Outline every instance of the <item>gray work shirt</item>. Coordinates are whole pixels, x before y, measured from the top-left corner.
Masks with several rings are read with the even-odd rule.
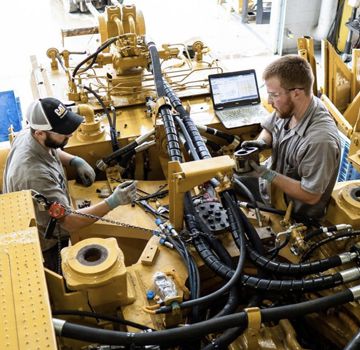
[[[42,194],[51,201],[58,201],[70,210],[70,199],[68,194],[66,176],[65,178],[64,170],[56,150],[51,148],[51,155],[31,134],[30,129],[25,129],[16,136],[7,159],[3,180],[3,193],[32,189]],[[43,252],[56,244],[56,240],[52,239],[44,239],[43,237],[50,217],[47,211],[40,211],[38,205],[35,204],[35,208],[37,223],[40,235],[40,240]],[[61,238],[68,237],[69,233],[58,224],[54,234],[60,233]]]
[[[311,193],[322,194],[320,201],[315,205],[309,205],[285,195],[286,202],[293,200],[294,204],[294,212],[314,218],[319,218],[323,216],[337,178],[340,162],[341,147],[340,140],[336,124],[323,104],[317,97],[313,97],[311,102],[302,119],[294,128],[290,129],[288,127],[290,119],[281,119],[277,117],[275,112],[262,123],[262,127],[269,131],[272,135],[272,153],[271,168],[280,173],[293,179],[300,181],[302,189]]]

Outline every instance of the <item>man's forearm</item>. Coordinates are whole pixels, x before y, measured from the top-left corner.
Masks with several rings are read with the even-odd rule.
[[[61,225],[66,231],[72,232],[87,226],[97,221],[97,219],[90,218],[81,216],[74,214],[69,214],[59,221]],[[111,210],[108,204],[104,201],[86,208],[79,209],[78,212],[85,214],[89,214],[101,217],[107,214]]]
[[[260,132],[260,133],[257,139],[261,139],[265,141],[269,148],[270,146],[271,148],[272,142],[272,135],[268,130],[264,129]]]
[[[281,174],[277,174],[272,181],[272,185],[274,185],[291,197],[307,204],[313,205],[319,202],[320,198],[321,198],[321,194],[317,193],[311,193],[302,189],[300,181],[292,179],[292,178],[285,176]]]
[[[68,166],[70,164],[71,158],[72,160],[75,156],[66,152],[62,150],[58,149],[57,151],[61,162],[64,166]]]

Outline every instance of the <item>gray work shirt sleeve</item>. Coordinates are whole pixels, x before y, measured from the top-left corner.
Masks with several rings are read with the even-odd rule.
[[[333,175],[334,170],[338,164],[338,146],[334,143],[310,143],[303,150],[303,156],[298,169],[301,180],[301,187],[305,190],[312,193],[324,193]]]

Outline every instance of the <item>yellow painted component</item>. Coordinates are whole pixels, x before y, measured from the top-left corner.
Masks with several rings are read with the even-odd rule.
[[[47,55],[51,60],[51,69],[54,70],[58,70],[58,64],[57,57],[59,54],[59,53],[58,49],[54,48],[49,48],[47,51]]]
[[[248,328],[254,330],[258,331],[260,329],[261,325],[261,316],[260,309],[257,307],[249,307],[251,308],[246,308],[243,310],[247,313],[248,323]]]
[[[352,84],[353,74],[339,56],[333,47],[328,43],[327,48],[327,54],[328,62],[327,66],[328,70],[323,74],[328,75],[327,83],[328,81],[328,86],[326,90],[327,94],[330,99],[339,110],[340,112],[344,112],[350,103],[351,101],[351,88]]]
[[[100,14],[98,17],[98,25],[100,37],[101,43],[104,43],[108,38],[107,26],[106,19],[104,14]],[[105,49],[104,52],[109,52],[109,47]]]
[[[6,160],[9,152],[10,150],[10,143],[8,142],[1,142],[0,145],[0,192],[2,191],[3,177],[4,172],[6,164]],[[1,221],[1,217],[0,219]]]
[[[360,49],[354,49],[356,48],[352,49],[352,71],[353,75],[352,86],[352,99],[359,93],[360,87]]]
[[[317,83],[317,78],[316,63],[314,51],[314,42],[312,38],[308,37],[301,37],[303,38],[298,38],[297,42],[298,50],[299,55],[301,56],[308,61],[312,69],[312,70],[314,77],[313,92],[315,96],[318,94]]]
[[[355,125],[353,135],[352,133],[350,147],[349,151],[348,158],[352,165],[360,172],[360,116],[359,116]]]
[[[168,163],[169,187],[169,196],[170,220],[176,229],[178,230],[182,228],[183,221],[184,201],[184,194],[188,191],[194,188],[194,187],[207,181],[221,172],[230,173],[235,166],[235,162],[228,156],[215,157],[217,158],[205,159],[184,163],[180,163],[176,161],[172,161]]]
[[[24,191],[1,195],[0,200],[0,330],[0,342],[2,350],[12,350],[19,349],[23,350],[34,349],[57,349],[46,285],[43,269],[42,258],[37,228],[35,226],[33,205],[30,191]]]
[[[246,337],[248,341],[247,348],[249,350],[255,350],[259,348],[258,335],[259,331],[261,327],[261,316],[260,309],[256,307],[250,307],[252,308],[247,308],[243,310],[247,313],[248,321],[248,326],[245,332],[244,333],[244,337]]]
[[[128,288],[127,271],[124,262],[124,257],[123,253],[118,246],[115,238],[109,238],[105,239],[99,238],[89,238],[69,247],[62,249],[61,253],[63,274],[69,289],[76,291],[85,291],[90,305],[94,308],[111,311],[122,305],[132,302],[133,298],[131,288]]]
[[[339,36],[338,40],[337,47],[339,51],[343,51],[345,48],[346,41],[348,36],[349,30],[345,24],[348,22],[352,12],[353,7],[352,7],[348,5],[348,1],[344,1],[344,6],[340,25]]]
[[[141,255],[140,260],[143,265],[153,265],[155,261],[156,257],[159,252],[158,245],[159,247],[159,240],[153,240],[147,244]]]
[[[325,219],[333,225],[346,223],[352,225],[354,229],[360,228],[360,218],[359,214],[360,210],[360,181],[355,179],[354,181],[342,182],[337,183],[334,188]]]
[[[85,104],[81,104],[77,106],[79,114],[85,117],[85,121],[82,123],[77,131],[77,137],[82,141],[87,142],[85,141],[104,140],[105,138],[105,129],[103,125],[101,125],[100,118],[95,118],[94,109],[89,105]]]
[[[348,137],[352,134],[353,129],[352,126],[341,113],[331,101],[325,94],[322,94],[321,99],[330,113],[334,119],[336,123],[338,128],[342,133]]]

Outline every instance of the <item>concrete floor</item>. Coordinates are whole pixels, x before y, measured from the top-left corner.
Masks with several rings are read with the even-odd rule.
[[[196,39],[200,39],[211,49],[212,55],[221,60],[227,70],[236,70],[256,68],[260,79],[263,67],[274,58],[270,49],[266,47],[266,40],[262,40],[259,35],[253,34],[260,31],[266,33],[267,25],[258,25],[254,32],[255,24],[245,25],[241,24],[240,16],[230,11],[228,6],[219,5],[217,0],[135,0],[136,6],[143,11],[146,25],[146,32],[157,44],[168,43],[192,42]],[[32,95],[29,82],[31,69],[29,55],[36,55],[43,64],[49,64],[49,60],[45,57],[46,51],[50,46],[62,49],[60,29],[69,28],[75,28],[96,25],[96,20],[89,14],[68,14],[63,10],[62,0],[39,0],[33,1],[20,0],[16,1],[3,1],[0,16],[0,42],[2,49],[2,53],[0,61],[0,91],[13,90],[20,99],[23,112],[32,100]],[[87,50],[94,44],[95,38],[91,37],[80,45],[72,48],[78,51]],[[70,49],[73,44],[65,40],[65,48]],[[134,3],[130,0],[124,0],[125,4]]]

